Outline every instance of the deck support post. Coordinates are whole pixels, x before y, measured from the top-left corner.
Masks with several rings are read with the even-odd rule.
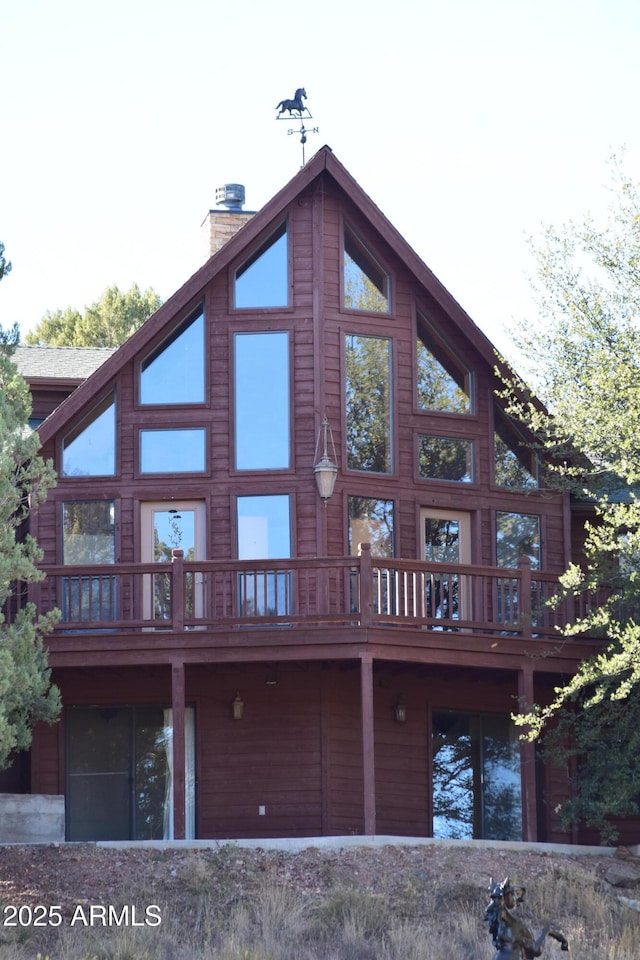
[[[375,771],[374,750],[374,715],[373,692],[373,660],[370,654],[362,654],[361,659],[361,711],[362,733],[362,746],[364,809],[364,835],[375,835],[376,831]]]
[[[185,816],[185,674],[183,662],[173,662],[172,667],[172,678],[171,682],[173,731],[172,732],[173,760],[172,768],[173,778],[173,839],[184,840],[186,835]]]
[[[523,840],[531,842],[537,841],[537,811],[535,743],[528,741],[520,741],[521,790],[522,800]],[[534,679],[533,668],[531,664],[527,663],[518,672],[518,690],[519,710],[524,713],[532,708],[534,701]],[[525,728],[517,727],[518,731],[524,732]]]

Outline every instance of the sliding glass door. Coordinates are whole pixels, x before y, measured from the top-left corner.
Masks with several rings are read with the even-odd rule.
[[[67,839],[71,841],[130,839],[173,839],[172,710],[148,706],[129,707],[71,707],[66,710],[67,743]],[[185,720],[187,839],[195,836],[194,820],[195,745],[193,708],[186,708]]]
[[[433,837],[453,839],[522,840],[520,753],[516,729],[509,716],[441,710],[432,712]]]

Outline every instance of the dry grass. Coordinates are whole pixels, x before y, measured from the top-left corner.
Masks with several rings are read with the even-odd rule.
[[[452,868],[444,858],[437,870],[415,869],[415,862],[394,852],[389,858],[389,874],[369,872],[370,860],[354,861],[347,872],[337,857],[317,855],[304,874],[292,872],[285,857],[247,859],[235,849],[224,849],[165,862],[174,886],[163,889],[141,869],[138,881],[127,877],[127,887],[111,898],[113,904],[160,903],[163,918],[159,926],[72,927],[68,919],[57,929],[0,929],[0,960],[36,960],[37,955],[55,960],[447,960],[491,960],[495,954],[483,916],[487,898],[486,888],[470,880],[471,872]],[[519,877],[528,887],[523,917],[537,934],[544,918],[557,924],[570,940],[573,960],[636,960],[640,955],[640,915],[604,892],[595,868],[566,859],[557,864],[551,859],[531,878]],[[548,939],[543,956],[562,956],[558,944]]]

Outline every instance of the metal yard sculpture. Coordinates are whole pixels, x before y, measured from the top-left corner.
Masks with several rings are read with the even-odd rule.
[[[497,951],[493,960],[532,960],[541,956],[545,939],[547,935],[559,942],[562,950],[571,953],[568,942],[563,934],[553,929],[546,923],[539,936],[535,939],[529,928],[514,912],[516,905],[524,900],[525,888],[515,888],[508,877],[499,883],[490,882],[490,901],[486,908],[484,920],[489,923],[489,931]]]

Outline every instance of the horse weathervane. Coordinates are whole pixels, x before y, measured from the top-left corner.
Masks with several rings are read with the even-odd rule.
[[[277,121],[282,119],[290,121],[295,118],[300,120],[300,126],[298,130],[292,129],[287,130],[289,135],[300,132],[300,142],[302,146],[302,164],[304,167],[305,161],[305,145],[307,141],[307,132],[318,133],[320,128],[314,127],[309,131],[305,128],[304,119],[313,119],[308,107],[302,102],[307,99],[307,94],[305,88],[298,88],[295,92],[294,97],[290,99],[283,99],[277,105],[275,109],[279,111],[276,117]],[[288,111],[288,117],[284,116]]]

